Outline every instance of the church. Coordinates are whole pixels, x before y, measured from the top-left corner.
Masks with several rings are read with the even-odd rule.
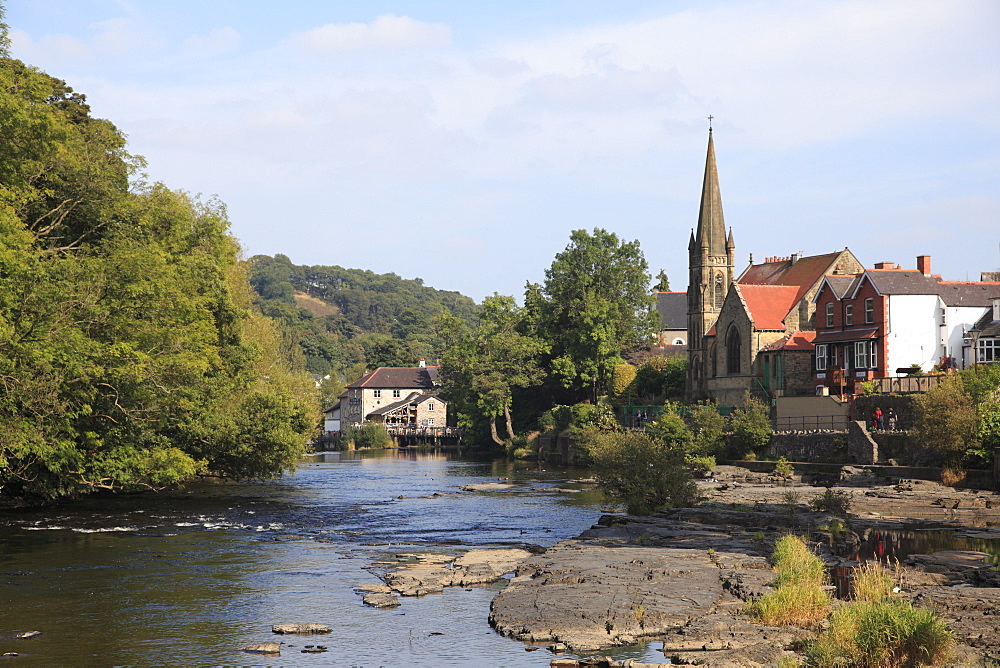
[[[687,400],[711,399],[721,405],[740,405],[748,393],[767,399],[785,392],[809,391],[813,354],[815,297],[826,275],[854,275],[864,269],[849,249],[813,256],[796,253],[783,257],[767,257],[763,263],[755,264],[751,254],[749,265],[737,276],[735,270],[735,241],[732,229],[726,229],[716,162],[713,135],[710,129],[697,229],[692,231],[689,243],[689,280],[687,294],[688,365],[686,389]]]

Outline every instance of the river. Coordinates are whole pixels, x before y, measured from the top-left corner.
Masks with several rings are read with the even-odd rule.
[[[506,461],[474,461],[445,451],[320,453],[303,459],[294,474],[269,482],[202,483],[182,491],[93,499],[55,508],[0,512],[0,653],[17,652],[10,665],[282,665],[347,666],[548,666],[553,654],[497,635],[487,623],[489,604],[502,583],[406,599],[395,610],[365,607],[354,586],[378,583],[372,566],[400,552],[424,551],[457,555],[470,548],[529,543],[548,547],[595,524],[602,511],[600,494],[571,480],[587,475],[584,470]],[[316,622],[333,628],[330,635],[305,637],[272,635],[272,623]],[[242,646],[272,640],[284,642],[281,657],[268,658],[240,652]],[[650,645],[605,652],[619,659],[664,660]],[[508,479],[515,487],[503,492],[458,492],[459,486]],[[306,645],[324,645],[326,654],[301,653]],[[22,631],[42,631],[40,636],[24,640],[13,637]]]

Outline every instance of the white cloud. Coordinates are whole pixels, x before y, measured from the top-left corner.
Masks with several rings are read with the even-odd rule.
[[[240,45],[241,37],[237,31],[230,27],[224,27],[211,30],[207,35],[194,35],[186,39],[181,46],[182,51],[190,55],[203,57],[219,55],[233,51]]]
[[[408,17],[385,14],[368,23],[354,23],[328,24],[318,28],[291,36],[291,43],[301,48],[321,53],[331,53],[375,49],[397,49],[415,47],[444,46],[450,43],[450,29],[446,24],[421,22]]]

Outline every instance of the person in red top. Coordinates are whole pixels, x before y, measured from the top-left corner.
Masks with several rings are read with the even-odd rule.
[[[882,429],[882,418],[883,414],[880,408],[876,406],[874,413],[873,421],[873,425],[874,429]]]

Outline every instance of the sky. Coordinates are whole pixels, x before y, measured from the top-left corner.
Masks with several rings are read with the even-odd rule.
[[[711,114],[725,217],[735,236],[738,272],[754,257],[823,254],[849,247],[866,267],[887,260],[914,269],[916,255],[932,255],[932,270],[948,280],[978,280],[981,271],[1000,270],[1000,6],[995,0],[691,0],[506,0],[502,2],[447,0],[170,0],[5,0],[13,55],[86,93],[94,116],[109,119],[128,137],[130,151],[147,159],[147,179],[223,201],[246,256],[285,254],[297,265],[337,265],[391,273],[480,299],[495,292],[522,297],[526,282],[539,282],[573,230],[602,228],[641,245],[652,275],[665,269],[673,291],[686,290],[687,245],[698,211]]]

